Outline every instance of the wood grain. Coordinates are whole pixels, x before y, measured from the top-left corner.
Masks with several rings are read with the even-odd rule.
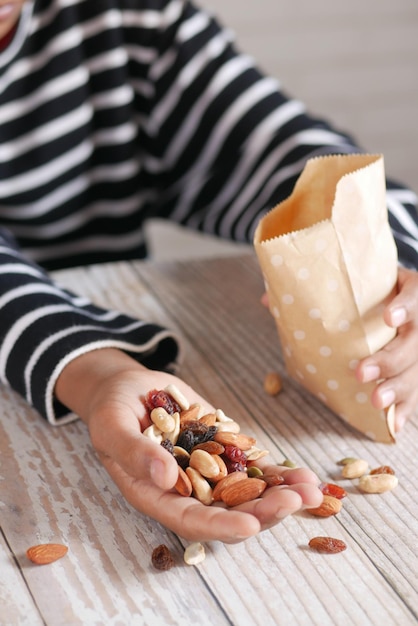
[[[147,317],[177,330],[184,339],[186,356],[180,375],[213,403],[240,422],[243,431],[256,437],[259,444],[270,450],[275,463],[286,457],[315,470],[323,480],[339,482],[349,491],[340,515],[322,520],[301,512],[255,538],[238,545],[206,544],[207,559],[195,568],[181,562],[185,543],[153,521],[137,513],[122,498],[95,456],[85,426],[79,421],[60,427],[51,427],[10,390],[1,388],[0,425],[0,499],[1,503],[0,572],[1,625],[61,625],[212,624],[333,626],[350,624],[400,626],[416,624],[418,613],[416,561],[418,530],[415,473],[418,440],[416,423],[409,423],[395,445],[376,444],[364,439],[288,378],[284,370],[274,324],[259,301],[264,287],[254,256],[177,263],[119,263],[56,273],[62,284],[102,305]],[[400,484],[391,494],[365,495],[358,491],[354,481],[341,480],[337,461],[344,456],[362,456],[372,467],[387,463],[395,468]],[[46,541],[65,543],[70,549],[64,558],[49,566],[34,566],[24,557],[27,546]],[[338,555],[326,556],[312,552],[307,546],[310,538],[321,533],[344,539],[349,549]],[[167,572],[157,572],[150,563],[152,547],[165,542],[175,554],[179,566]],[[283,392],[273,399],[262,390],[264,375],[274,369],[283,376]]]

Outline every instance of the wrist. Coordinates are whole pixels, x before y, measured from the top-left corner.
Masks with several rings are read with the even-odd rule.
[[[86,422],[91,413],[91,409],[102,389],[106,389],[110,380],[122,372],[126,375],[130,371],[135,370],[137,375],[138,370],[146,371],[145,367],[140,364],[127,354],[116,348],[100,348],[88,352],[75,358],[64,367],[57,380],[54,391],[55,395],[60,402]]]

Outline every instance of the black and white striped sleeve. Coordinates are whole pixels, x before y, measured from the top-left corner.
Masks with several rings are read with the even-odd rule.
[[[156,88],[145,132],[148,155],[146,166],[163,190],[160,199],[160,212],[187,226],[226,238],[251,243],[258,220],[264,213],[289,195],[308,158],[324,154],[365,152],[353,137],[335,128],[325,120],[312,116],[302,102],[289,96],[278,81],[263,74],[251,57],[241,53],[235,45],[233,34],[222,26],[208,13],[188,3],[174,0],[169,3],[171,22],[158,43],[159,54],[148,75]],[[418,233],[417,200],[415,194],[388,180],[388,202],[389,216],[399,251],[400,261],[418,268]]]
[[[52,424],[63,423],[76,417],[54,398],[54,385],[64,366],[77,356],[91,350],[106,347],[116,347],[125,351],[149,368],[173,371],[180,355],[180,345],[175,334],[157,325],[138,320],[116,311],[100,309],[84,297],[77,296],[55,285],[40,268],[24,259],[7,232],[0,231],[0,271],[1,275],[0,312],[1,345],[0,350],[0,379],[2,383],[10,386]]]

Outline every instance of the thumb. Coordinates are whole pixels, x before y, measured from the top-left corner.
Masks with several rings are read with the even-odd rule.
[[[109,422],[105,429],[101,423],[100,433],[96,436],[91,432],[92,443],[104,462],[103,457],[114,462],[128,475],[134,479],[143,479],[150,478],[155,485],[164,490],[171,489],[174,485],[178,477],[178,465],[173,456],[158,443],[143,435],[140,431],[138,421],[120,418]]]

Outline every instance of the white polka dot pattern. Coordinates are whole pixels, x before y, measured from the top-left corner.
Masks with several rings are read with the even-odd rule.
[[[375,410],[370,402],[374,383],[359,385],[354,372],[360,360],[386,344],[394,335],[394,331],[383,323],[382,314],[384,304],[392,297],[397,274],[396,250],[388,223],[385,201],[383,161],[380,157],[365,155],[351,155],[347,157],[320,157],[308,163],[300,178],[292,196],[267,214],[258,227],[254,243],[268,289],[270,308],[275,320],[288,371],[332,410],[356,428],[379,441],[393,441],[384,412]],[[323,199],[313,183],[315,173],[332,164],[330,179],[336,191]],[[292,233],[287,233],[281,221],[283,215],[290,215],[289,204],[292,208]],[[305,171],[307,181],[313,188],[312,194],[301,193]],[[351,191],[344,199],[344,186],[351,185]],[[304,202],[311,222],[304,215]],[[370,237],[379,228],[379,238]]]

